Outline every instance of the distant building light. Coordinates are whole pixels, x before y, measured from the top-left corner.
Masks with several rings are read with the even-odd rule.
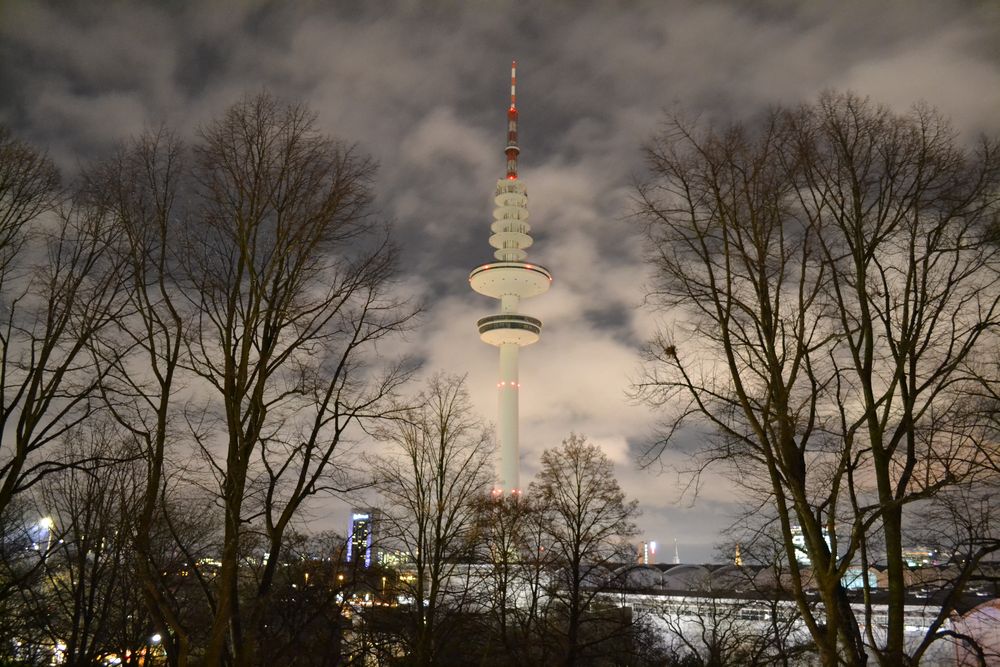
[[[796,559],[801,565],[811,566],[811,561],[807,551],[806,539],[801,526],[791,525],[792,539],[792,543],[795,550]],[[824,526],[821,530],[824,541],[829,549],[832,545],[831,539],[828,531]]]
[[[352,514],[348,535],[346,561],[351,562],[360,558],[363,553],[364,568],[370,567],[372,562],[372,546],[374,534],[377,527],[376,511],[359,511],[355,510]]]

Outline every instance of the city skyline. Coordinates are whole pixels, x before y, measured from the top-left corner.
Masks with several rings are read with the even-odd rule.
[[[468,268],[489,260],[490,187],[498,175],[504,120],[499,104],[506,88],[506,63],[515,56],[527,73],[523,78],[521,143],[532,146],[520,166],[530,185],[539,261],[557,275],[556,289],[532,302],[532,312],[546,322],[546,343],[524,352],[522,403],[522,479],[531,479],[540,453],[574,431],[601,445],[614,462],[625,493],[641,500],[645,538],[667,545],[677,538],[684,561],[708,561],[715,538],[741,503],[726,483],[706,484],[697,500],[677,499],[682,479],[638,470],[634,462],[655,429],[656,414],[627,400],[629,379],[639,369],[639,350],[659,322],[670,325],[670,314],[641,310],[646,278],[640,239],[630,223],[631,179],[643,176],[642,144],[658,129],[665,108],[708,118],[749,118],[774,104],[812,101],[823,89],[848,89],[901,111],[922,100],[941,109],[964,138],[1000,129],[1000,56],[995,7],[970,3],[944,9],[932,3],[845,4],[832,8],[765,3],[757,8],[721,3],[651,3],[623,13],[596,5],[581,9],[544,4],[535,11],[390,5],[384,10],[250,3],[162,8],[149,4],[57,8],[41,3],[11,2],[0,9],[0,80],[8,94],[0,105],[0,121],[47,150],[71,178],[79,162],[108,153],[115,142],[165,122],[190,139],[197,127],[244,95],[266,88],[285,99],[304,102],[317,113],[319,125],[381,162],[375,183],[378,208],[395,226],[402,252],[400,292],[418,295],[428,305],[420,330],[390,352],[410,352],[424,361],[425,370],[465,373],[480,415],[495,419],[496,361],[477,340],[471,323],[484,312],[483,299],[465,287]],[[341,530],[350,509],[345,504],[316,525]],[[682,454],[667,461],[683,467]]]

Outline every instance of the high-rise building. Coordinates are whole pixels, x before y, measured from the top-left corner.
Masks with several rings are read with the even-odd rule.
[[[363,561],[365,568],[371,567],[373,557],[373,544],[378,518],[378,510],[372,509],[356,509],[352,511],[347,542],[346,558],[347,562]]]
[[[520,384],[518,374],[519,348],[538,341],[542,324],[540,320],[518,312],[521,300],[542,294],[550,288],[552,275],[543,267],[525,262],[526,250],[533,243],[528,222],[527,192],[523,182],[518,179],[517,160],[519,155],[516,98],[516,60],[511,67],[511,100],[507,114],[506,177],[497,181],[494,198],[495,206],[489,241],[497,261],[479,266],[470,273],[471,288],[481,294],[500,300],[500,313],[479,319],[477,325],[482,340],[499,348],[498,414],[498,431],[499,451],[498,480],[494,494],[520,494],[519,465],[519,431],[518,420]]]
[[[640,552],[638,558],[640,564],[647,565],[652,565],[656,563],[656,553],[657,543],[654,541],[643,541],[641,543]]]

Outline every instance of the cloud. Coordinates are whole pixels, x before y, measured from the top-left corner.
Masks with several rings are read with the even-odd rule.
[[[554,271],[552,292],[523,305],[546,322],[541,342],[523,351],[522,435],[527,475],[534,471],[541,448],[556,444],[572,430],[587,435],[610,453],[626,491],[648,508],[641,525],[653,534],[691,533],[702,547],[736,502],[727,485],[714,484],[693,508],[675,505],[677,480],[636,470],[630,459],[654,430],[656,415],[625,396],[638,363],[638,348],[660,322],[670,329],[674,313],[651,313],[639,307],[648,278],[640,240],[629,223],[631,180],[645,170],[640,146],[656,131],[664,110],[684,109],[708,119],[746,119],[774,104],[807,101],[826,88],[849,88],[901,110],[922,99],[942,109],[963,133],[1000,130],[1000,58],[996,9],[988,3],[887,2],[801,3],[648,2],[623,8],[602,3],[363,3],[87,3],[68,9],[62,3],[15,1],[0,4],[0,116],[20,134],[44,145],[67,171],[141,129],[166,121],[186,136],[244,95],[266,88],[289,99],[306,101],[316,112],[320,129],[357,145],[381,163],[377,186],[379,211],[393,220],[402,250],[403,287],[421,293],[428,306],[422,330],[404,342],[427,360],[427,369],[466,373],[478,409],[490,419],[495,415],[496,351],[477,340],[474,321],[497,307],[468,289],[467,272],[492,257],[487,243],[495,178],[502,176],[507,63],[518,58],[523,178],[528,186],[535,244],[529,257]]]
[[[997,111],[1000,107],[1000,68],[975,56],[968,47],[974,37],[973,31],[967,26],[955,26],[945,30],[918,44],[913,44],[878,61],[857,63],[846,71],[835,87],[864,91],[878,101],[902,110],[919,102],[925,102],[937,108],[967,135],[997,130]],[[976,104],[968,104],[971,98]]]

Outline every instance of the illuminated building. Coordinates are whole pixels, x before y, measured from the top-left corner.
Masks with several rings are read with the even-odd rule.
[[[794,525],[791,526],[792,538],[792,543],[794,547],[797,561],[803,565],[809,566],[811,563],[806,547],[805,537],[800,526]],[[829,534],[826,528],[822,528],[823,537],[828,549],[831,548],[831,542]]]
[[[352,512],[347,542],[346,561],[351,562],[362,559],[366,568],[371,566],[373,555],[373,546],[374,536],[377,525],[378,511],[373,509],[361,510],[356,509]]]
[[[643,541],[641,544],[641,552],[639,556],[639,564],[650,565],[655,564],[655,559],[657,544],[654,540],[649,542]]]
[[[949,560],[938,549],[929,546],[920,545],[902,549],[901,556],[908,567],[913,568],[918,568],[938,565]]]

